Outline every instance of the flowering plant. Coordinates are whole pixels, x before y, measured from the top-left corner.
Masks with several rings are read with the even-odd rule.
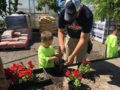
[[[90,71],[90,66],[91,68],[90,64],[92,64],[90,62],[85,60],[85,61],[82,62],[79,68],[79,71],[83,74],[89,73]]]
[[[32,80],[34,75],[33,76],[32,70],[34,66],[32,63],[32,61],[29,61],[27,66],[25,66],[22,62],[19,64],[14,64],[6,69],[5,71],[6,77],[7,78],[11,81],[11,85],[12,83],[13,85],[19,83],[26,82]]]
[[[69,77],[70,80],[73,84],[74,85],[77,87],[81,85],[82,74],[78,71],[80,70],[74,69],[70,70],[67,70],[65,74],[68,78]]]

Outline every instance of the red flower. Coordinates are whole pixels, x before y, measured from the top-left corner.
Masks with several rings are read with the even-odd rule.
[[[73,72],[73,76],[78,76],[79,75],[79,71],[75,69]]]
[[[30,68],[33,68],[34,66],[32,63],[32,61],[29,61],[28,64]]]
[[[22,62],[19,64],[13,64],[12,66],[5,70],[5,74],[8,79],[10,79],[13,84],[15,84],[21,82],[21,83],[27,81],[25,80],[30,80],[32,78],[33,74],[32,73],[32,69],[34,66],[32,63],[32,61],[29,61],[28,64],[30,66],[25,66]]]
[[[26,69],[26,74],[29,78],[30,77],[32,76],[32,72],[31,69]]]
[[[13,67],[12,65],[9,69],[11,73],[12,72],[17,70],[17,67],[13,65]]]
[[[23,65],[19,65],[18,67],[18,71],[20,71],[24,69]]]
[[[70,75],[70,71],[68,69],[65,74],[67,77]]]
[[[13,67],[17,69],[17,67],[20,65],[16,64],[13,64]]]
[[[19,71],[19,77],[23,77],[25,75],[25,71],[21,71],[20,73]]]
[[[69,69],[71,70],[67,70],[65,74],[76,87],[80,85],[81,83],[82,75],[81,71],[80,73],[78,69]],[[77,80],[77,81],[76,82],[76,80]]]

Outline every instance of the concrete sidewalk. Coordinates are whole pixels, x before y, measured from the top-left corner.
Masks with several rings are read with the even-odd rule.
[[[87,78],[83,78],[81,82],[82,84],[81,90],[120,90],[120,58],[116,58],[116,59],[107,60],[103,61],[100,61],[92,63],[92,68],[93,68],[91,72]],[[69,90],[68,85],[69,79],[65,77],[56,77],[51,76],[51,80],[52,79],[54,83],[51,85],[45,87],[44,86],[45,90]],[[70,67],[72,68],[76,68],[76,66],[74,67]]]

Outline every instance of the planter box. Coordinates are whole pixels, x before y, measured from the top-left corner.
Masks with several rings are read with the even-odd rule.
[[[34,73],[36,77],[41,77],[41,73],[42,74],[44,74],[42,76],[44,76],[43,79],[38,80],[40,79],[38,79],[31,81],[18,84],[14,85],[9,85],[11,86],[7,89],[10,90],[35,90],[39,88],[43,88],[45,86],[52,84],[52,81],[49,77],[44,69],[37,69],[33,70],[33,72]]]

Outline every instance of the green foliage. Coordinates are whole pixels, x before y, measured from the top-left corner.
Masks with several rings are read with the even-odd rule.
[[[74,84],[77,88],[79,85],[81,85],[81,81],[77,79],[75,79]]]
[[[91,0],[81,0],[81,2],[85,4],[89,4],[90,2],[89,1]]]
[[[103,19],[101,20],[107,19],[108,21],[108,19],[118,22],[120,22],[120,0],[88,0],[89,3],[95,6],[93,13],[96,20],[100,20]]]
[[[18,9],[18,1],[20,0],[13,0],[12,4],[13,10],[13,12],[16,12]]]
[[[74,85],[77,87],[81,85],[82,75],[81,71],[80,73],[78,69],[71,69],[73,70],[69,69],[71,70],[67,70],[65,74],[70,80],[73,84]]]
[[[38,5],[37,6],[37,10],[42,10],[42,6],[43,7],[46,5],[48,5],[50,9],[55,10],[53,11],[57,12],[59,8],[57,6],[55,2],[55,0],[37,0]]]
[[[8,8],[7,8],[7,3],[6,3],[6,0],[0,0],[0,14],[1,16],[4,17],[5,15],[7,15],[8,11],[7,12]],[[12,9],[11,8],[9,8],[10,10],[9,10],[9,14],[11,14],[11,12],[16,12],[18,8],[17,7],[18,7],[18,2],[19,0],[7,0],[10,1],[10,6],[12,6]],[[12,10],[12,11],[11,11]]]
[[[4,27],[5,26],[5,22],[2,20],[0,20],[0,27]]]
[[[3,17],[6,13],[6,9],[7,5],[6,0],[0,0],[0,15]]]
[[[88,64],[85,65],[81,64],[79,68],[79,71],[84,74],[87,73],[91,72],[90,71],[90,65]]]

